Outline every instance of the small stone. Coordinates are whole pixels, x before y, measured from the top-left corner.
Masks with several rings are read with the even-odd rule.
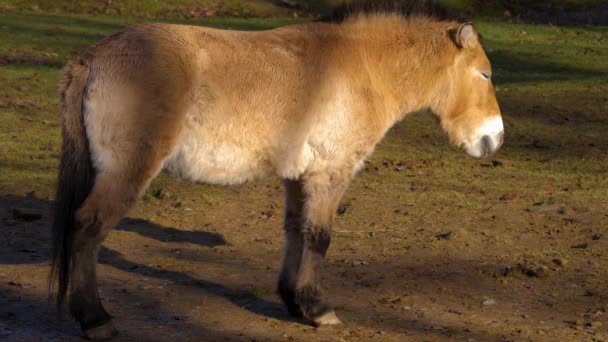
[[[451,232],[446,232],[448,233],[444,233],[435,235],[435,237],[439,240],[447,240],[451,238],[453,233]]]
[[[482,302],[483,307],[484,306],[491,306],[496,304],[496,301],[492,299],[489,299]]]
[[[269,239],[261,237],[254,237],[252,240],[252,241],[257,242],[261,242],[265,244],[270,245],[272,244],[272,241]]]
[[[365,261],[357,260],[355,261],[353,261],[352,264],[354,266],[368,265],[369,263]]]
[[[408,168],[407,165],[404,164],[400,162],[394,165],[394,170],[398,172],[400,172],[406,170]]]

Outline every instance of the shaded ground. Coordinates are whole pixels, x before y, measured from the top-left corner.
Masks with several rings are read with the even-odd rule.
[[[179,182],[161,174],[141,202],[107,239],[100,257],[100,286],[104,304],[117,319],[121,341],[191,340],[298,341],[444,341],[604,341],[608,339],[608,212],[608,100],[606,28],[570,28],[516,25],[479,22],[492,62],[507,133],[505,146],[493,160],[476,161],[449,147],[430,116],[420,114],[409,117],[391,131],[346,194],[336,224],[326,272],[326,287],[346,325],[316,329],[289,318],[274,293],[283,240],[281,230],[283,192],[276,178],[238,187],[223,188]],[[59,65],[81,48],[133,20],[125,18],[0,14],[0,68],[0,195],[0,339],[11,341],[80,340],[80,333],[73,322],[59,319],[46,297],[49,249],[49,215],[59,147],[59,129],[54,86],[59,76]],[[217,19],[200,24],[260,30],[280,22]]]

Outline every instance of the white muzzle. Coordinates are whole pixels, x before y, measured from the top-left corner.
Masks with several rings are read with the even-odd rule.
[[[488,120],[475,131],[473,138],[463,144],[466,152],[469,155],[476,158],[485,158],[495,153],[500,148],[503,143],[504,135],[504,128],[501,116],[497,116],[492,119]]]

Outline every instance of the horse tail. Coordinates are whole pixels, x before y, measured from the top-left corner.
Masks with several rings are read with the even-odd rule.
[[[64,70],[64,75],[59,84],[59,90],[61,101],[62,148],[54,209],[54,219],[52,227],[52,261],[49,279],[49,296],[52,292],[56,280],[58,283],[56,303],[60,306],[65,300],[69,285],[70,269],[72,261],[72,247],[75,234],[79,227],[75,218],[75,214],[90,193],[96,177],[96,173],[92,164],[84,118],[84,99],[90,71],[91,54],[86,53],[78,59],[69,63]]]

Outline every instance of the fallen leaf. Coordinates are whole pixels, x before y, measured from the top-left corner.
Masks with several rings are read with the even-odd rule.
[[[501,201],[507,201],[515,199],[519,196],[518,195],[514,193],[504,193],[500,198]]]

